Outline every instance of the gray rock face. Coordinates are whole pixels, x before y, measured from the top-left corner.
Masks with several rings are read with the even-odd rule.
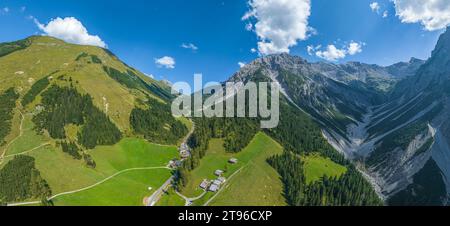
[[[413,58],[408,62],[404,62],[385,67],[354,62],[339,65],[330,63],[310,63],[301,58],[284,54],[263,57],[247,65],[229,80],[245,82],[264,78],[278,83],[282,89],[283,94],[296,106],[311,116],[322,126],[324,135],[331,145],[350,159],[366,162],[362,169],[383,197],[388,198],[405,189],[414,182],[413,178],[425,165],[430,159],[434,160],[442,172],[442,179],[450,190],[450,103],[450,30],[442,35],[430,59],[424,61]]]

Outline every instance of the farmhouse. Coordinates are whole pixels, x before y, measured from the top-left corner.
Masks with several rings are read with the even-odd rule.
[[[217,180],[221,182],[221,184],[225,183],[226,182],[226,178],[224,177],[219,177]]]
[[[229,163],[233,164],[237,164],[238,163],[238,159],[234,158],[231,158],[229,161]]]
[[[189,150],[183,150],[181,151],[180,152],[180,156],[185,159],[185,158],[189,158],[190,156],[191,155]]]
[[[200,189],[201,188],[205,190],[208,188],[209,184],[209,183],[206,179],[204,180],[203,181],[200,185]]]
[[[222,183],[222,182],[218,180],[214,180],[213,182],[213,186],[214,185],[220,186]]]
[[[180,155],[183,158],[189,158],[191,154],[188,146],[186,143],[182,143],[184,144],[181,144],[180,149],[179,147]]]
[[[217,192],[219,190],[219,186],[216,185],[214,184],[209,187],[209,191],[213,192]]]
[[[222,176],[224,172],[223,170],[216,170],[214,174],[217,176]]]

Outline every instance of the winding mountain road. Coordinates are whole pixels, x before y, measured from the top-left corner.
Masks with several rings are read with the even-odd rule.
[[[163,185],[148,198],[145,204],[147,206],[153,206],[158,202],[161,197],[164,190],[171,186],[172,183],[175,178],[174,176],[171,176]],[[180,146],[186,145],[188,140],[195,130],[195,125],[193,121],[191,121],[192,123],[192,127],[190,131],[183,140]]]

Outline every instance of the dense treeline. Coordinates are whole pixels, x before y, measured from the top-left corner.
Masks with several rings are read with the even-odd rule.
[[[41,177],[39,172],[36,168],[34,158],[28,156],[20,155],[7,163],[0,171],[0,200],[5,203],[22,201],[33,198],[47,199],[51,194],[51,190],[47,182]]]
[[[43,90],[47,88],[50,83],[47,76],[44,78],[39,80],[35,83],[32,86],[30,90],[26,93],[22,99],[21,103],[24,107],[26,106],[35,100],[36,96],[40,94]]]
[[[79,154],[79,149],[75,142],[69,142],[63,141],[58,143],[61,147],[63,151],[64,152],[70,155],[75,159],[80,160],[82,157],[80,153]]]
[[[135,133],[143,135],[146,139],[152,142],[163,144],[175,144],[184,136],[188,133],[187,127],[180,121],[175,119],[171,114],[171,109],[168,104],[162,103],[157,100],[150,98],[147,104],[148,109],[136,108],[132,110],[130,118],[130,123]]]
[[[307,185],[303,167],[303,163],[299,157],[286,151],[284,155],[272,157],[268,159],[268,163],[276,169],[282,177],[284,188],[284,195],[289,205],[296,206],[377,206],[383,204],[371,186],[360,173],[356,171],[353,166],[348,165],[348,171],[342,176],[338,178],[332,178],[324,176],[321,180]]]
[[[116,127],[106,115],[93,105],[90,95],[82,95],[78,93],[76,89],[72,87],[59,87],[53,84],[47,91],[42,94],[42,102],[43,110],[32,119],[35,124],[38,131],[47,130],[51,137],[55,139],[66,139],[65,126],[71,124],[82,126],[78,134],[78,139],[81,145],[89,149],[93,148],[98,145],[111,145],[117,143],[122,137],[120,130]]]
[[[11,121],[13,117],[13,109],[15,108],[17,99],[19,98],[19,95],[15,92],[14,88],[10,88],[0,95],[0,147],[4,142],[4,140],[6,136],[10,133],[11,129]]]
[[[345,158],[340,154],[323,138],[321,128],[307,115],[290,104],[285,99],[280,102],[280,121],[278,127],[268,130],[268,134],[283,146],[286,151],[290,151],[297,154],[319,153],[323,156],[330,158],[333,161],[340,164],[346,164]]]
[[[85,125],[81,129],[81,130],[78,134],[78,140],[84,147],[88,149],[92,149],[99,145],[113,145],[120,141],[122,135],[120,131],[116,126],[109,118],[108,116],[92,105],[91,101],[86,110],[85,115],[86,121]]]
[[[27,39],[18,41],[6,43],[0,43],[0,57],[2,57],[14,52],[20,50],[27,48],[31,43],[31,41]]]

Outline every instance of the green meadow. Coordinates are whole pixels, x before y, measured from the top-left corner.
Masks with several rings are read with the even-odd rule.
[[[157,189],[171,176],[171,172],[165,169],[148,169],[146,170],[139,170],[126,172],[90,189],[75,193],[58,197],[53,200],[54,204],[58,206],[143,206],[144,197],[151,195],[153,191]]]
[[[193,202],[194,207],[207,204],[220,206],[233,205],[240,205],[249,206],[254,205],[258,206],[265,205],[286,205],[282,192],[283,186],[278,174],[266,161],[267,158],[278,154],[282,154],[283,148],[264,133],[258,133],[248,146],[240,152],[235,154],[226,152],[223,147],[223,139],[210,139],[209,148],[206,155],[201,161],[198,167],[190,173],[189,182],[182,192],[183,195],[190,198],[202,196],[199,199]],[[219,193],[208,192],[203,196],[204,191],[198,187],[204,179],[212,180],[218,178],[213,174],[217,169],[225,170],[224,176],[228,179],[226,183]],[[236,158],[240,161],[234,165],[228,163],[229,158]],[[162,197],[165,199],[174,199],[169,196],[177,196],[176,194],[171,193]],[[161,206],[164,203],[160,202]]]
[[[347,172],[347,168],[332,161],[328,158],[325,158],[317,154],[301,157],[304,163],[304,167],[306,179],[307,184],[313,183],[319,180],[324,176],[333,177],[339,177]]]
[[[283,192],[283,186],[279,175],[276,170],[271,167],[267,162],[267,158],[278,154],[282,154],[283,150],[281,146],[265,134],[259,133],[246,149],[245,148],[242,154],[244,156],[252,156],[235,176],[228,182],[220,193],[208,205],[217,206],[283,206],[287,205],[285,199],[282,194]]]
[[[25,154],[35,158],[37,168],[39,169],[42,176],[49,184],[54,195],[77,190],[92,186],[114,175],[117,175],[90,189],[68,195],[59,196],[54,201],[56,205],[142,205],[145,196],[150,196],[154,190],[158,189],[171,175],[171,170],[160,167],[166,167],[169,161],[179,156],[176,146],[163,146],[150,143],[142,139],[134,138],[126,138],[114,146],[100,146],[88,152],[93,158],[96,163],[96,168],[92,169],[86,166],[82,160],[76,160],[52,145],[43,146]],[[125,195],[123,198],[114,197],[116,193]],[[5,162],[13,158],[13,156],[5,158]],[[138,169],[141,168],[149,168],[156,167],[159,169]],[[150,187],[154,188],[151,190],[147,189]]]

